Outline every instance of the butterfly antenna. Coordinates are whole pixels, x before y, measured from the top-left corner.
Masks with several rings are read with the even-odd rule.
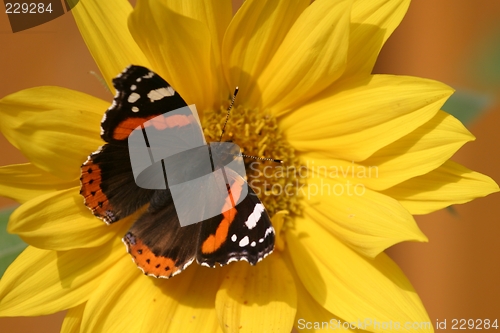
[[[105,81],[100,75],[93,71],[90,71],[89,74],[93,75],[102,85],[108,92],[112,92],[111,91],[107,85]]]
[[[268,161],[272,161],[273,162],[282,164],[283,162],[283,160],[268,158],[259,157],[248,155],[242,154],[236,155],[239,156],[255,159],[258,160]]]
[[[230,111],[232,108],[236,97],[239,90],[239,89],[240,88],[236,87],[234,92],[233,95],[231,102],[227,110],[226,119],[224,124],[222,130],[219,141],[219,143],[222,139],[222,137],[225,131],[225,128],[227,124],[229,117]]]

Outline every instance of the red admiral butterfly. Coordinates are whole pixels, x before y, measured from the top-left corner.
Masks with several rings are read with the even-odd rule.
[[[128,251],[137,265],[145,274],[156,277],[168,278],[181,272],[195,260],[203,266],[214,267],[216,263],[224,265],[234,261],[244,260],[254,265],[273,251],[275,234],[266,210],[254,192],[243,178],[235,172],[227,172],[227,183],[228,198],[239,198],[240,194],[246,190],[249,194],[231,209],[220,207],[221,214],[197,223],[181,227],[170,188],[158,190],[141,188],[135,183],[127,140],[134,129],[163,114],[164,119],[157,125],[153,124],[158,131],[189,130],[189,125],[193,118],[179,118],[168,113],[188,106],[179,94],[162,78],[147,68],[131,65],[112,81],[117,92],[112,105],[105,113],[101,125],[101,137],[107,143],[91,154],[81,168],[81,191],[85,204],[95,216],[110,224],[130,215],[149,202],[149,208],[132,226],[123,239]],[[197,206],[192,209],[203,209]]]

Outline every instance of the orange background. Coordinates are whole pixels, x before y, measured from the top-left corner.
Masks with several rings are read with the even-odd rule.
[[[413,2],[404,21],[385,46],[375,69],[375,73],[405,74],[435,79],[456,87],[485,92],[493,96],[496,101],[485,114],[467,126],[478,139],[458,152],[453,159],[500,182],[499,134],[500,114],[500,87],[485,84],[469,73],[477,58],[477,53],[492,36],[500,33],[500,2],[488,0],[419,0]],[[500,318],[500,224],[500,193],[456,207],[457,216],[441,211],[425,216],[417,217],[417,221],[430,240],[428,244],[408,243],[398,245],[389,250],[390,255],[400,264],[420,295],[433,323],[447,319],[449,328],[451,319]],[[0,15],[0,97],[29,87],[45,85],[56,85],[78,90],[111,101],[112,97],[89,71],[99,72],[76,28],[71,14],[67,14],[51,22],[23,32],[12,34],[6,15],[3,11]],[[0,332],[12,333],[25,332],[59,332],[63,313],[39,318],[0,318]],[[23,162],[27,160],[0,136],[0,165]],[[0,207],[12,205],[12,201],[0,197]]]

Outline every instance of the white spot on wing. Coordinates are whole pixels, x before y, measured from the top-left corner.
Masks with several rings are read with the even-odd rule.
[[[131,110],[134,112],[138,112],[139,110],[139,108],[135,106],[133,106]]]
[[[136,82],[140,82],[143,80],[140,78],[138,78],[137,77]]]
[[[254,241],[251,242],[253,243],[249,244],[253,247],[257,246],[256,245],[256,242]]]
[[[256,226],[258,222],[261,217],[262,212],[264,211],[264,207],[262,204],[258,203],[254,208],[253,212],[250,215],[245,223],[245,225],[249,228],[247,229],[252,229]]]
[[[169,86],[169,87],[152,90],[147,95],[151,102],[155,102],[153,101],[164,99],[162,98],[172,96],[176,93],[175,92],[173,88]]]
[[[136,90],[137,86],[136,85],[132,85],[130,89],[133,91]]]
[[[235,242],[236,242],[237,238],[236,234],[233,234],[231,238],[232,241]]]
[[[240,240],[239,245],[240,247],[244,247],[248,245],[249,243],[249,238],[250,237],[246,236]]]
[[[144,78],[148,79],[153,77],[154,75],[154,73],[153,72],[149,72],[149,73],[143,76],[143,78]]]
[[[182,268],[183,269],[180,269],[171,274],[172,277],[177,275],[179,274],[189,266],[194,260],[194,259],[195,258],[191,259],[187,262],[185,264]]]
[[[265,253],[262,257],[257,260],[257,263],[261,261],[265,258],[270,254],[273,253],[273,250],[271,250],[267,253]]]
[[[182,269],[183,270],[187,268],[194,260],[194,258],[191,259],[187,262],[185,264]]]
[[[258,240],[259,243],[263,243],[266,237],[271,234],[274,234],[274,228],[271,226],[266,229],[264,237],[263,237]]]
[[[239,259],[235,257],[233,257],[229,259],[226,264],[228,264],[232,262],[239,261]]]
[[[137,93],[133,93],[129,95],[128,100],[129,103],[135,103],[140,97],[141,96]]]

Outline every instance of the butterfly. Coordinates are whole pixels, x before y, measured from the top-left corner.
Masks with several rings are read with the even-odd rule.
[[[161,136],[176,138],[180,135],[205,138],[195,117],[179,117],[176,110],[188,107],[180,95],[161,77],[145,67],[130,65],[112,81],[117,92],[110,108],[105,112],[101,125],[101,137],[106,143],[88,157],[81,167],[81,193],[85,204],[94,215],[108,224],[112,224],[134,213],[148,203],[148,208],[133,224],[122,239],[135,264],[147,275],[156,277],[169,278],[180,273],[194,261],[203,266],[213,267],[243,260],[255,265],[274,250],[275,233],[268,214],[253,190],[239,173],[229,170],[226,174],[227,198],[212,205],[209,199],[192,210],[218,209],[218,214],[197,223],[181,226],[174,201],[173,186],[167,183],[160,189],[143,188],[137,185],[131,161],[128,139],[136,129],[147,126]],[[196,168],[201,161],[194,153],[185,165],[174,166],[173,172],[191,166]],[[177,149],[172,142],[167,140],[166,149]],[[199,192],[210,192],[211,188],[200,188]],[[229,200],[238,199],[232,207]]]

